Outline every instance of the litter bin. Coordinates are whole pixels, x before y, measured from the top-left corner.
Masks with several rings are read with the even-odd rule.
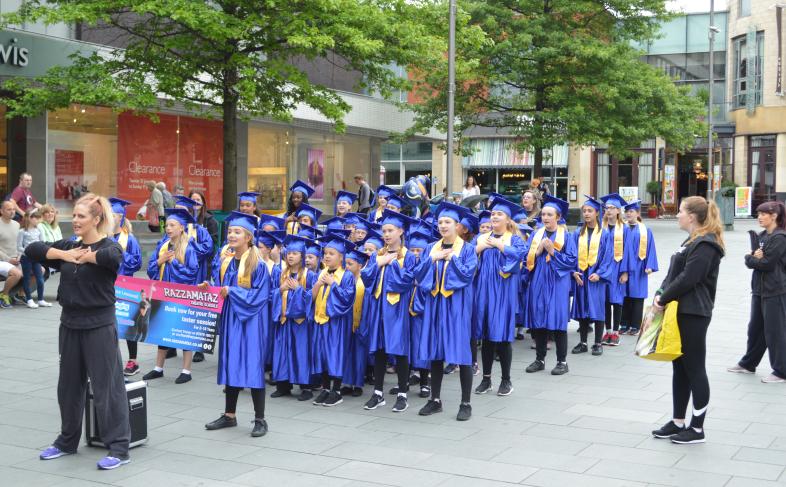
[[[724,190],[722,190],[715,193],[715,201],[719,208],[721,219],[724,225],[725,231],[733,230],[735,210],[735,199],[732,192],[731,196],[724,196]]]

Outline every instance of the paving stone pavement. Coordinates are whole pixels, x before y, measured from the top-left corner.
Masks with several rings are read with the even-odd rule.
[[[724,367],[734,364],[744,350],[749,301],[749,274],[741,259],[748,247],[747,229],[756,228],[753,221],[737,221],[735,231],[726,235],[728,254],[722,263],[714,318],[710,328],[707,361],[713,393],[706,422],[707,444],[683,447],[650,437],[649,431],[670,418],[670,364],[644,361],[632,355],[633,338],[626,336],[621,347],[606,350],[603,357],[569,356],[570,373],[559,378],[542,373],[524,375],[524,368],[534,357],[530,339],[515,343],[512,396],[472,395],[473,418],[464,424],[455,421],[459,395],[457,375],[446,376],[444,387],[445,413],[425,418],[416,414],[425,400],[413,397],[409,411],[394,415],[389,405],[373,412],[361,409],[366,398],[348,398],[336,408],[317,407],[288,398],[266,400],[270,433],[261,439],[249,437],[253,411],[248,393],[242,395],[238,408],[239,428],[209,432],[202,426],[223,412],[222,388],[215,383],[216,359],[211,356],[193,368],[194,381],[183,385],[174,385],[180,361],[169,359],[165,378],[149,383],[149,443],[132,451],[132,463],[112,472],[96,471],[95,463],[105,451],[82,446],[78,454],[47,462],[37,460],[38,451],[52,442],[60,426],[56,397],[58,308],[0,310],[0,477],[4,486],[167,485],[198,486],[354,485],[433,486],[501,486],[514,484],[545,487],[570,485],[583,486],[786,486],[786,384],[764,385],[757,377],[770,373],[766,356],[756,376],[728,374]],[[673,221],[646,222],[654,229],[661,270],[651,279],[650,288],[656,289],[665,273],[669,257],[684,237]],[[154,346],[141,345],[140,358],[144,372],[153,367]],[[573,322],[568,340],[571,347],[578,341]],[[47,295],[55,294],[56,278],[48,283]],[[547,358],[549,368],[555,363],[553,350]],[[493,381],[499,385],[498,366]]]

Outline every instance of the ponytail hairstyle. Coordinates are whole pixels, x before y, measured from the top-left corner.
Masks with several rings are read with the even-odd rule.
[[[253,234],[248,230],[244,228],[243,231],[244,236],[249,239],[249,254],[247,259],[243,277],[250,282],[253,272],[258,266],[261,259],[261,254],[258,248],[255,244],[255,239]]]
[[[699,196],[693,196],[683,199],[682,203],[686,212],[695,215],[698,228],[692,232],[689,241],[691,242],[698,238],[708,234],[714,234],[718,244],[725,250],[725,246],[723,238],[723,225],[720,216],[719,209],[715,202]]]
[[[185,259],[186,251],[188,247],[190,238],[187,231],[187,228],[178,222],[178,224],[182,229],[180,236],[171,240],[176,259],[182,263],[185,263]]]
[[[786,230],[786,205],[780,201],[771,201],[769,202],[765,202],[759,205],[756,209],[757,213],[765,213],[773,215],[776,215],[777,228],[781,230]]]
[[[99,221],[96,227],[97,232],[105,236],[112,235],[115,227],[114,216],[111,206],[106,198],[92,193],[87,193],[77,200],[74,206],[83,205],[87,208],[90,215],[94,217],[98,217]]]

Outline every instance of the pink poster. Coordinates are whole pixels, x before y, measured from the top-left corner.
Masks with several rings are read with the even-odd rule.
[[[307,149],[308,171],[308,184],[316,190],[311,199],[320,200],[324,199],[324,150],[320,149]]]
[[[83,179],[84,169],[84,153],[80,151],[55,149],[55,199],[62,200],[73,200],[78,199],[80,195],[87,192]]]

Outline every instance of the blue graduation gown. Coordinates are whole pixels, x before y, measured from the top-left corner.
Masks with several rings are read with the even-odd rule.
[[[411,326],[409,361],[409,365],[411,369],[429,369],[430,363],[428,359],[422,357],[419,351],[422,339],[422,332],[424,325],[424,311],[427,291],[416,284],[410,299],[409,309]],[[418,259],[418,269],[420,266],[420,261],[425,259]],[[426,260],[429,260],[427,255]]]
[[[519,293],[521,262],[529,248],[528,243],[516,235],[512,235],[511,244],[504,247],[504,253],[495,248],[485,248],[478,257],[478,271],[476,275],[474,284],[475,296],[473,332],[473,338],[479,338],[496,342],[512,342],[515,334],[516,315],[519,305]],[[502,273],[509,275],[503,278]]]
[[[436,243],[432,243],[424,252],[416,274],[419,284],[419,289],[426,292],[423,316],[423,325],[418,352],[419,358],[428,361],[443,360],[448,363],[462,365],[472,365],[472,353],[470,340],[472,336],[473,281],[478,265],[478,260],[475,250],[475,246],[468,242],[463,245],[459,254],[448,261],[441,260],[434,263],[429,256],[431,250]],[[433,296],[431,291],[438,287],[437,278],[441,282],[444,273],[444,289],[454,293],[446,298],[441,292]]]
[[[266,357],[266,367],[272,370],[273,356],[273,351],[275,340],[275,333],[276,327],[273,317],[274,313],[273,306],[275,296],[279,294],[279,290],[281,270],[281,264],[277,263],[272,266],[270,273],[271,277],[270,296],[269,301],[271,304],[268,308],[267,346],[268,346],[265,357]]]
[[[220,337],[218,355],[217,383],[234,387],[265,388],[264,368],[268,344],[267,332],[270,320],[269,311],[270,301],[271,277],[264,263],[260,261],[251,278],[251,288],[239,287],[237,277],[239,261],[233,258],[226,270],[223,281],[220,278],[220,266],[214,266],[212,280],[216,286],[229,286],[229,292],[224,302],[219,331]]]
[[[160,280],[166,282],[190,285],[197,284],[196,278],[198,269],[198,262],[196,252],[190,242],[186,249],[184,261],[183,263],[176,259],[171,262],[165,264],[163,277]],[[169,237],[164,237],[158,244],[155,250],[150,257],[147,270],[148,277],[153,280],[159,280],[159,269],[157,261],[160,250],[163,245],[169,245]]]
[[[534,269],[530,273],[532,285],[529,290],[527,304],[527,321],[530,328],[563,331],[567,330],[569,310],[569,298],[572,278],[571,274],[577,267],[577,255],[575,239],[566,231],[565,241],[562,250],[556,251],[548,263],[546,258],[549,254],[544,251],[541,255],[536,257]],[[548,238],[553,241],[556,237],[556,231],[550,235],[547,231],[542,238]]]
[[[640,238],[639,229],[635,226],[630,228],[625,246],[626,250],[626,257],[628,276],[628,280],[626,288],[626,296],[633,298],[648,298],[648,276],[644,269],[650,269],[654,272],[658,271],[657,253],[653,236],[651,229],[647,227],[647,243],[646,256],[643,260],[639,258],[638,253]]]
[[[135,272],[140,271],[142,264],[142,258],[141,249],[136,238],[135,238],[133,234],[128,234],[128,238],[126,247],[123,253],[123,258],[117,273],[123,276],[133,276]],[[119,234],[112,236],[114,241],[118,242]]]
[[[580,272],[584,284],[580,287],[572,276],[570,278],[573,291],[573,300],[570,315],[570,319],[579,320],[605,321],[605,308],[606,290],[612,275],[613,267],[610,261],[613,256],[613,240],[609,240],[609,232],[604,228],[596,227],[591,234],[588,230],[584,237],[587,241],[588,248],[593,234],[597,231],[602,231],[598,252],[597,262],[582,272],[578,267],[578,257],[576,261],[576,266],[573,272]],[[575,230],[571,236],[574,240],[576,251],[578,251],[582,228],[581,226]],[[597,274],[601,279],[596,282],[591,282],[588,277],[593,274]]]
[[[345,361],[349,346],[349,336],[352,330],[353,309],[355,294],[355,284],[354,277],[351,272],[345,271],[340,282],[335,282],[330,285],[330,290],[326,302],[326,314],[330,318],[325,324],[320,324],[314,321],[317,295],[312,292],[312,303],[309,307],[309,317],[312,321],[311,360],[311,368],[312,374],[321,374],[326,371],[330,377],[339,378],[343,377]]]
[[[344,374],[341,380],[345,385],[362,388],[365,382],[365,376],[366,368],[369,363],[368,330],[368,321],[366,318],[367,303],[370,297],[369,291],[365,289],[358,328],[353,331],[350,329],[348,350],[345,357]],[[358,299],[357,291],[354,298]]]
[[[607,230],[609,233],[609,238],[611,249],[611,254],[610,263],[612,270],[607,288],[606,297],[606,301],[615,304],[623,304],[626,291],[626,284],[620,283],[619,278],[621,274],[627,272],[627,260],[625,256],[628,251],[628,247],[627,243],[629,230],[628,225],[623,225],[623,259],[618,263],[614,258],[614,227],[610,227],[606,225]]]
[[[204,226],[198,224],[195,226],[197,237],[191,239],[192,244],[197,254],[197,258],[199,265],[196,280],[197,284],[206,281],[209,276],[210,267],[213,260],[214,248],[214,243],[212,238],[207,230]]]
[[[311,271],[307,271],[306,278],[306,287],[300,286],[296,289],[288,291],[286,315],[284,323],[281,323],[282,309],[282,299],[281,292],[273,294],[272,313],[274,327],[273,376],[274,381],[287,381],[293,384],[310,385],[311,366],[310,355],[310,346],[312,327],[311,320],[308,319],[308,308],[311,301],[311,292],[317,276]]]
[[[408,305],[413,289],[416,260],[414,253],[407,251],[403,260],[403,266],[399,265],[398,261],[394,261],[387,265],[382,280],[382,291],[378,299],[374,296],[382,272],[376,261],[376,256],[372,256],[366,266],[360,273],[366,287],[366,293],[372,297],[369,299],[367,316],[369,329],[369,352],[373,353],[379,350],[383,350],[392,355],[408,355],[410,350],[410,337],[411,325]],[[387,298],[387,293],[399,293],[399,301],[392,305]]]

